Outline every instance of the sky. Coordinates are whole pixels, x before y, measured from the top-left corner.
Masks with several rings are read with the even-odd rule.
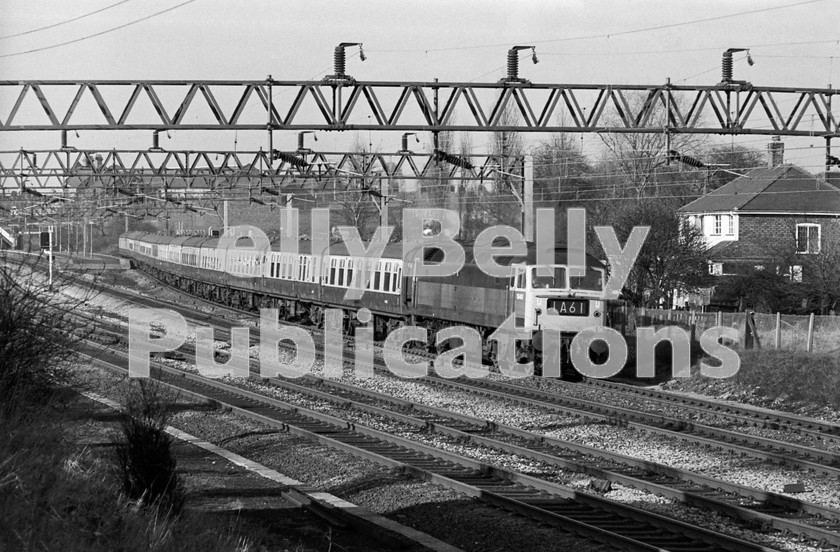
[[[264,80],[269,74],[278,80],[317,80],[333,72],[333,48],[341,42],[361,42],[368,60],[361,62],[356,48],[347,48],[347,73],[361,81],[408,81],[495,82],[505,76],[506,52],[512,45],[534,45],[539,61],[535,66],[526,56],[520,62],[520,76],[537,83],[594,84],[665,84],[713,85],[721,80],[721,53],[728,48],[749,48],[755,64],[749,67],[742,55],[735,56],[734,77],[760,86],[840,88],[840,0],[561,0],[453,1],[259,0],[247,2],[224,0],[3,0],[0,4],[0,80],[195,79]],[[170,148],[253,149],[266,146],[265,133],[193,133],[175,130],[165,141]],[[78,148],[149,147],[149,133],[87,131],[71,139]],[[786,160],[813,172],[820,171],[824,161],[823,138],[785,139]],[[57,133],[6,132],[0,135],[0,150],[59,146]],[[355,138],[347,133],[322,133],[316,146],[327,151],[347,151]],[[362,137],[382,152],[399,150],[399,133],[374,132]],[[735,143],[763,151],[769,136],[711,137],[711,144]],[[600,152],[600,139],[594,135],[582,135],[581,148],[592,158]],[[275,133],[275,148],[293,150],[296,146],[296,133]],[[483,154],[488,135],[473,138],[473,151]],[[431,150],[431,138],[423,135],[415,150]],[[5,117],[10,108],[8,99],[0,98],[0,116]]]

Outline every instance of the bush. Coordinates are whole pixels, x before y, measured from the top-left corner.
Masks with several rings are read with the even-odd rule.
[[[69,444],[73,441],[67,408],[78,395],[66,386],[76,383],[72,377],[78,361],[74,349],[91,330],[93,323],[81,328],[72,315],[92,297],[91,293],[71,285],[56,273],[51,289],[44,273],[44,258],[0,251],[0,550],[37,550],[71,552],[141,551],[186,552],[238,551],[249,548],[249,542],[239,538],[236,528],[220,531],[214,523],[201,516],[182,519],[167,514],[180,510],[184,495],[176,474],[168,435],[163,432],[169,411],[168,404],[155,386],[141,385],[128,409],[136,415],[122,424],[132,436],[124,447],[126,462],[137,470],[128,472],[132,488],[145,501],[160,495],[150,510],[143,510],[121,497],[119,481],[88,450],[78,451]]]
[[[219,527],[219,520],[211,516],[193,515],[186,519],[175,519],[159,509],[143,510],[121,497],[119,482],[105,466],[103,460],[96,458],[88,449],[77,451],[68,446],[70,428],[57,419],[45,417],[40,420],[30,419],[25,422],[0,420],[0,550],[34,550],[64,552],[110,552],[117,550],[128,552],[231,552],[249,550],[250,542],[241,538],[237,525]]]
[[[127,496],[175,516],[180,513],[184,500],[183,486],[177,472],[177,463],[172,452],[172,437],[165,431],[172,412],[173,398],[156,381],[140,379],[132,382],[121,419],[121,425],[123,441],[116,447],[116,461]]]

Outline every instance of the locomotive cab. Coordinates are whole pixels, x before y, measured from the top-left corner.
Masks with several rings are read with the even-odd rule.
[[[514,265],[515,271],[512,286],[514,310],[518,327],[539,332],[548,329],[556,330],[564,334],[575,334],[587,328],[604,325],[605,303],[602,298],[605,273],[603,268],[589,266],[585,268],[557,264],[540,266],[521,264]]]

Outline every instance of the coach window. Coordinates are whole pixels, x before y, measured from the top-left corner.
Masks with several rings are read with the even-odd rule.
[[[385,267],[383,277],[383,292],[391,292],[391,277],[392,263],[388,262],[389,263],[385,263]]]
[[[374,270],[374,274],[373,289],[376,291],[381,291],[381,263],[377,263],[377,264]]]
[[[338,286],[343,286],[344,284],[345,261],[345,259],[338,259],[338,278],[336,282]]]
[[[374,268],[373,263],[368,259],[363,259],[363,271],[360,276],[364,278],[365,288],[367,289],[371,289],[371,275]]]
[[[401,275],[402,269],[401,265],[395,263],[396,270],[394,278],[394,291],[399,292],[401,288]]]
[[[346,283],[347,287],[351,287],[353,284],[353,279],[354,269],[356,266],[356,261],[353,259],[348,259],[347,264],[347,272]]]

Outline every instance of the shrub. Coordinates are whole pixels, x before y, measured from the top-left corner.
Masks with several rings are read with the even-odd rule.
[[[183,486],[177,472],[177,463],[172,451],[172,437],[165,431],[172,412],[173,398],[156,381],[140,379],[132,382],[121,419],[122,441],[116,448],[116,464],[121,475],[124,491],[129,497],[173,515],[179,514],[184,502]]]

